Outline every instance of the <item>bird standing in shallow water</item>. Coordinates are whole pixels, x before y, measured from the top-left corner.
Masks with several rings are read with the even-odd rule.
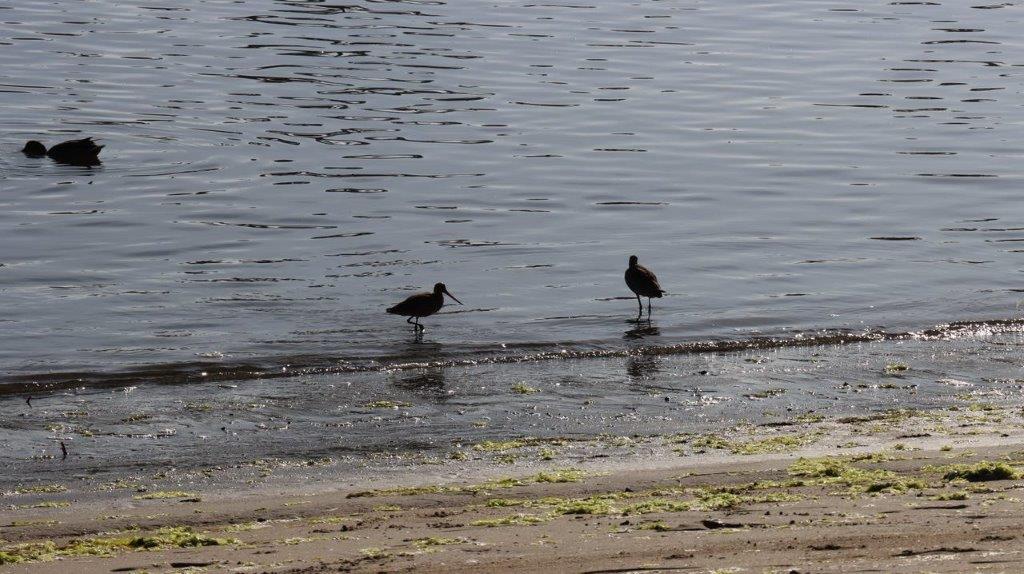
[[[650,319],[651,311],[651,298],[661,298],[665,291],[661,288],[657,278],[654,273],[645,267],[638,264],[638,259],[636,255],[632,255],[629,259],[629,266],[625,273],[625,281],[629,289],[633,291],[637,298],[639,309],[638,319],[642,316],[643,308],[640,296],[648,297],[648,319]]]
[[[83,139],[66,141],[52,146],[49,150],[41,143],[34,140],[27,142],[21,152],[30,157],[40,157],[47,156],[60,163],[84,166],[92,166],[101,164],[98,155],[104,146],[93,142],[91,136]]]
[[[459,304],[463,304],[448,291],[443,283],[436,283],[432,292],[425,292],[412,295],[396,305],[387,309],[387,313],[403,316],[407,316],[407,323],[414,324],[414,330],[418,333],[425,329],[419,322],[419,318],[429,316],[441,309],[444,303],[444,295],[447,295]]]

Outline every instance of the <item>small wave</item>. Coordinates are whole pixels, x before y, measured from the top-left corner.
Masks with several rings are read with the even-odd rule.
[[[8,376],[0,381],[0,397],[44,393],[70,388],[99,389],[132,386],[142,384],[196,384],[303,376],[374,372],[390,372],[429,368],[452,368],[485,365],[498,365],[545,361],[578,360],[715,353],[732,353],[750,351],[906,340],[935,341],[985,337],[1008,333],[1024,333],[1024,319],[997,319],[993,320],[959,321],[910,332],[823,330],[807,332],[789,336],[694,341],[660,345],[648,345],[609,349],[575,349],[571,343],[535,343],[471,348],[465,356],[423,360],[423,352],[413,356],[400,354],[373,359],[320,355],[267,357],[261,360],[230,363],[197,361],[145,366],[116,372],[55,372]]]

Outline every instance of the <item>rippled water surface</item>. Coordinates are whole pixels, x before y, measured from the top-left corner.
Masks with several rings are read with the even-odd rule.
[[[956,320],[1010,319],[1018,315],[1024,247],[1021,9],[1014,3],[914,2],[702,2],[310,1],[42,2],[15,0],[0,6],[0,367],[8,381],[34,380],[47,374],[93,381],[128,370],[136,383],[155,373],[255,365],[263,369],[453,361],[541,353],[623,352],[644,345],[674,345],[830,330],[915,330]],[[386,307],[441,280],[463,303],[429,319],[422,344]],[[632,252],[657,272],[670,295],[655,302],[654,322],[638,330],[622,274]],[[98,168],[67,167],[17,152],[27,138],[51,142],[90,135],[106,145]]]

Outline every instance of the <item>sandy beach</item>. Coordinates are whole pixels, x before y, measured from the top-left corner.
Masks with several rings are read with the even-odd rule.
[[[250,469],[249,487],[238,487],[239,469],[174,472],[99,484],[82,479],[65,484],[30,484],[4,493],[0,559],[8,572],[444,572],[964,572],[1007,572],[1024,570],[1019,538],[1021,502],[1024,498],[1024,430],[1020,410],[975,403],[947,410],[897,411],[843,419],[797,420],[785,425],[734,427],[715,434],[603,439],[581,443],[552,439],[481,443],[453,453],[448,460],[424,462],[351,483],[346,468],[325,466],[314,486],[275,468]],[[443,475],[448,465],[474,480],[425,482],[423,477]]]

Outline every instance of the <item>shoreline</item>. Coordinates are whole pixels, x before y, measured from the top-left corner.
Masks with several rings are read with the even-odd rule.
[[[888,571],[979,571],[1024,568],[1024,553],[1017,551],[1019,512],[1024,495],[1024,419],[1020,407],[1002,408],[975,402],[953,410],[897,411],[862,417],[807,418],[784,425],[739,426],[717,433],[652,437],[628,444],[610,439],[575,443],[517,439],[470,449],[473,459],[422,462],[373,478],[336,467],[250,468],[266,480],[244,487],[231,469],[192,470],[97,484],[83,478],[63,484],[27,484],[0,497],[8,510],[0,528],[0,554],[10,572],[64,572],[72,563],[78,572],[173,572],[186,568],[241,572],[393,571],[707,571],[732,567],[736,571],[841,571],[876,568]],[[321,480],[303,480],[309,468],[322,471]],[[501,456],[519,456],[501,464]]]
[[[926,341],[947,341],[968,337],[1024,333],[1024,319],[980,317],[903,328],[891,331],[875,327],[858,330],[842,325],[830,325],[802,331],[754,332],[723,338],[706,337],[666,343],[594,348],[589,344],[577,349],[568,341],[536,341],[509,343],[494,341],[461,346],[469,349],[468,354],[450,354],[442,360],[406,350],[392,356],[372,354],[341,355],[287,354],[259,357],[242,354],[236,359],[227,358],[132,365],[116,370],[92,370],[84,365],[52,371],[39,371],[14,368],[0,375],[0,398],[38,396],[79,388],[98,390],[129,387],[141,380],[151,385],[222,384],[322,376],[348,376],[364,374],[405,372],[427,369],[446,369],[484,365],[514,365],[568,360],[682,357],[714,353],[750,353],[792,350],[826,346],[839,347],[860,344]],[[625,332],[636,341],[642,341],[657,328],[632,323],[636,327]]]
[[[313,489],[339,487],[338,476],[354,484],[369,480],[402,480],[403,473],[436,481],[474,480],[475,473],[501,473],[511,466],[573,465],[588,462],[592,449],[608,463],[647,448],[646,456],[631,459],[642,464],[662,458],[664,438],[734,429],[745,435],[750,424],[782,429],[817,421],[877,416],[885,408],[913,411],[968,407],[983,400],[1003,406],[1022,404],[1018,335],[800,348],[761,352],[587,360],[399,372],[250,381],[244,384],[161,385],[145,383],[113,390],[80,389],[4,402],[9,421],[0,442],[14,463],[0,470],[0,491],[13,489],[27,480],[49,482],[73,479],[114,481],[126,476],[150,488],[153,474],[166,471],[197,488],[233,486],[248,491],[265,476],[290,472]],[[530,436],[529,449],[508,442]],[[69,454],[65,460],[59,443],[64,442]]]

